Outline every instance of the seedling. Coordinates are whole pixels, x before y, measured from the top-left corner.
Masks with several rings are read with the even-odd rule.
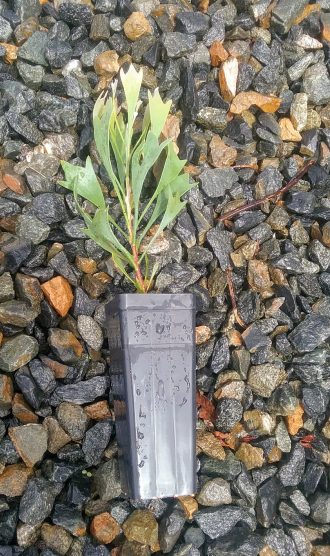
[[[143,74],[142,70],[136,71],[132,64],[126,73],[121,69],[120,77],[125,97],[125,108],[117,103],[117,82],[112,83],[110,96],[106,93],[102,93],[95,103],[93,114],[94,137],[99,158],[109,177],[113,191],[119,202],[122,219],[111,214],[107,202],[110,192],[105,195],[99,179],[96,174],[90,156],[86,161],[85,168],[66,162],[62,162],[65,178],[60,184],[73,192],[77,208],[86,225],[85,234],[110,253],[116,268],[134,284],[138,292],[147,292],[153,283],[154,271],[148,271],[148,253],[151,246],[162,232],[176,217],[186,204],[181,198],[194,184],[190,182],[188,174],[183,172],[186,161],[179,158],[175,151],[173,140],[162,137],[162,131],[171,107],[171,100],[164,102],[161,98],[157,88],[152,95],[148,91],[148,102],[143,118],[141,130],[136,134],[137,117],[142,104],[139,98]],[[148,198],[146,188],[147,180],[155,166],[161,163],[163,167],[159,178]],[[80,199],[93,203],[93,211],[87,211]],[[128,267],[133,271],[133,275],[129,273]]]

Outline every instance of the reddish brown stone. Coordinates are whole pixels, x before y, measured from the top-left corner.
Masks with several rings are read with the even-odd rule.
[[[21,496],[25,490],[27,482],[29,478],[32,474],[32,469],[27,467],[23,464],[14,464],[6,467],[3,472],[0,476],[0,494],[10,497],[14,497]]]
[[[224,47],[221,41],[216,40],[212,44],[209,50],[210,55],[211,59],[211,64],[213,67],[217,67],[228,58],[229,54],[228,53]]]
[[[61,379],[66,378],[67,375],[69,371],[69,367],[68,366],[64,364],[54,360],[46,356],[42,355],[41,354],[40,358],[44,364],[50,368],[54,373],[56,379]]]
[[[11,407],[13,395],[14,395],[13,384],[12,380],[9,376],[2,374],[0,376],[0,409],[7,410]]]
[[[93,537],[99,542],[105,544],[109,544],[119,535],[120,531],[120,527],[116,520],[107,512],[105,512],[95,516],[92,520],[90,527],[90,532]]]
[[[108,403],[106,400],[102,400],[86,406],[85,405],[84,409],[86,413],[91,419],[96,420],[101,420],[113,417],[113,413],[110,408]]]
[[[11,189],[13,191],[18,194],[22,194],[26,192],[26,188],[23,177],[22,176],[16,175],[13,173],[4,173],[2,177],[3,182],[7,188]]]
[[[19,393],[16,393],[13,400],[12,408],[12,412],[15,417],[23,424],[32,423],[38,423],[38,417],[24,399],[23,395]]]

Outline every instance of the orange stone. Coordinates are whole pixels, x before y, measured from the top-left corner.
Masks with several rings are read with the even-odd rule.
[[[223,140],[218,135],[214,135],[211,140],[209,144],[210,154],[210,162],[214,167],[219,168],[227,167],[233,165],[237,157],[237,149],[231,146],[227,146]]]
[[[322,39],[325,41],[330,41],[330,14],[328,13],[322,13],[321,17],[322,29]]]
[[[12,380],[8,375],[2,374],[0,376],[0,409],[6,410],[10,409],[12,403],[12,399],[14,394],[13,384]]]
[[[12,44],[7,43],[3,42],[0,42],[0,46],[4,47],[6,51],[5,57],[4,59],[6,63],[11,64],[17,60],[17,55],[18,47]]]
[[[307,17],[313,12],[318,11],[320,11],[320,5],[316,3],[317,4],[314,4],[306,5],[302,11],[295,19],[293,23],[293,25],[298,25]]]
[[[14,497],[21,496],[25,490],[27,482],[29,478],[32,474],[32,469],[27,467],[23,464],[14,464],[6,467],[3,472],[0,476],[0,494],[10,497]]]
[[[227,101],[231,101],[235,97],[236,93],[238,74],[238,62],[237,58],[231,57],[222,63],[219,73],[219,84],[221,93],[223,98]]]
[[[192,496],[186,495],[188,496],[179,496],[178,499],[182,507],[187,518],[187,519],[191,520],[198,509],[198,504],[194,497]]]
[[[269,113],[273,113],[277,111],[281,103],[281,99],[277,97],[269,95],[264,95],[257,92],[251,91],[249,92],[242,92],[238,93],[234,99],[231,105],[230,110],[233,114],[241,114],[245,111],[249,109],[254,104],[264,112]]]
[[[94,68],[97,75],[109,78],[117,74],[120,68],[118,61],[118,55],[114,50],[109,50],[101,53],[95,58],[94,63]]]
[[[286,426],[289,433],[292,436],[296,435],[301,428],[302,428],[304,423],[303,420],[304,409],[303,409],[302,405],[299,404],[291,415],[285,417]]]
[[[93,517],[90,527],[90,531],[92,536],[99,542],[105,544],[110,544],[120,532],[120,527],[116,520],[108,512],[104,512]]]
[[[84,407],[84,409],[86,413],[91,419],[96,420],[101,420],[113,417],[113,413],[110,408],[108,403],[106,400],[102,400],[94,403]]]
[[[297,142],[301,141],[302,138],[300,133],[295,129],[290,119],[288,118],[281,118],[278,123],[279,123],[280,129],[280,136],[283,141],[288,141]]]
[[[229,54],[228,53],[224,47],[221,41],[216,40],[212,44],[209,50],[209,52],[211,60],[211,64],[213,67],[217,67],[228,58]]]
[[[21,176],[13,174],[8,173],[4,173],[2,177],[2,180],[6,187],[18,194],[23,194],[26,190],[25,184],[23,179]]]
[[[32,423],[38,423],[38,416],[34,413],[32,409],[26,402],[22,394],[16,393],[13,399],[12,410],[13,415],[23,424]]]
[[[148,20],[142,12],[137,11],[132,13],[124,23],[124,32],[127,38],[132,41],[135,41],[142,37],[146,35],[152,35],[152,29],[150,24]]]
[[[78,269],[83,272],[87,274],[92,274],[96,272],[97,270],[97,264],[95,260],[94,259],[85,257],[77,256],[75,260],[75,263]]]
[[[66,316],[73,303],[73,295],[71,287],[68,281],[64,277],[60,276],[57,276],[41,285],[42,290],[48,302],[49,302],[59,315],[63,317]]]
[[[211,331],[209,327],[204,325],[200,325],[202,326],[198,326],[195,328],[196,344],[198,345],[202,344],[206,342],[210,339],[211,335]]]

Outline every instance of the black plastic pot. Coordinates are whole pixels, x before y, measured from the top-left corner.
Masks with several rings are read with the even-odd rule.
[[[107,305],[108,334],[111,359],[111,379],[116,421],[116,428],[119,456],[121,483],[124,494],[135,499],[143,499],[193,494],[196,490],[195,426],[196,422],[195,381],[195,305],[194,296],[190,294],[120,294]]]

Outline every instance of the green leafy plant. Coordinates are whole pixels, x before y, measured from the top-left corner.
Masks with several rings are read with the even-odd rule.
[[[111,253],[114,264],[135,286],[138,292],[147,292],[151,285],[154,275],[153,271],[149,274],[147,257],[151,246],[164,229],[176,218],[185,205],[181,198],[194,184],[189,181],[189,175],[183,172],[186,161],[179,159],[175,151],[173,139],[162,139],[161,134],[171,106],[171,101],[163,102],[157,88],[152,95],[148,91],[148,104],[144,114],[140,133],[135,132],[138,113],[142,103],[139,98],[142,81],[142,70],[136,71],[132,64],[126,73],[121,69],[120,75],[125,97],[126,109],[118,105],[116,94],[116,82],[112,86],[112,93],[109,97],[105,92],[96,101],[93,113],[94,139],[100,160],[109,177],[113,191],[118,200],[123,218],[118,220],[110,212],[99,180],[95,173],[90,156],[86,161],[85,168],[62,161],[65,178],[60,184],[73,192],[77,207],[86,225],[85,233],[103,248]],[[145,193],[147,179],[156,164],[162,164],[159,178],[147,199]],[[82,204],[81,199],[91,202],[94,209],[87,212]],[[133,277],[127,268],[133,270]]]

